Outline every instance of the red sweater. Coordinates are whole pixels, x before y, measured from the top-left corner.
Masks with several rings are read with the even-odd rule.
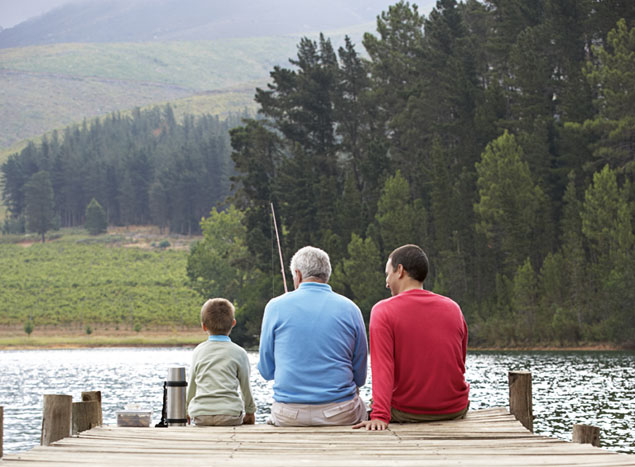
[[[406,291],[377,303],[372,309],[370,321],[370,342],[373,404],[371,418],[390,422],[390,407],[405,412],[419,414],[442,414],[459,412],[468,406],[469,385],[464,378],[468,335],[467,326],[459,306],[449,298],[421,289]]]

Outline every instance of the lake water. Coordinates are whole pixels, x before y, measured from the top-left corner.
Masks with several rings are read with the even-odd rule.
[[[635,352],[469,352],[466,376],[471,385],[470,410],[508,405],[507,373],[511,370],[527,370],[533,372],[534,431],[538,434],[547,435],[570,441],[573,423],[582,423],[601,427],[602,447],[621,452],[635,453]],[[75,402],[81,400],[81,391],[102,390],[104,424],[116,424],[116,413],[130,403],[152,408],[152,425],[160,422],[162,403],[162,385],[170,366],[184,366],[189,369],[191,349],[173,348],[149,349],[116,348],[102,349],[0,351],[0,405],[4,407],[4,453],[27,450],[39,444],[43,394],[70,394]],[[250,353],[252,390],[258,409],[256,423],[263,423],[269,412],[273,384],[263,380],[256,369],[258,353]],[[369,383],[360,391],[364,400],[370,399],[371,388]]]

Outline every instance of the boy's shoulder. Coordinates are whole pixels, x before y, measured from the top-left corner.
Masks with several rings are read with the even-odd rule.
[[[227,343],[228,347],[236,350],[245,351],[241,346],[232,341],[228,341]]]
[[[237,354],[244,355],[245,357],[248,355],[246,350],[244,348],[237,344],[233,342],[231,342],[229,343],[232,348]]]

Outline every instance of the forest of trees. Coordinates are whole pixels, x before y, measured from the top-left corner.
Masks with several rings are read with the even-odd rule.
[[[10,213],[4,224],[4,233],[19,232],[29,227],[29,210],[47,200],[46,196],[35,199],[29,206],[28,189],[30,180],[35,176],[52,186],[52,201],[51,226],[71,227],[84,224],[87,207],[93,198],[103,207],[110,225],[154,224],[175,232],[188,234],[200,232],[200,219],[209,213],[211,207],[222,203],[229,193],[232,168],[229,129],[239,124],[240,118],[236,116],[223,120],[210,116],[186,116],[181,124],[176,122],[171,106],[141,111],[137,108],[129,117],[116,113],[104,119],[97,119],[79,126],[67,128],[61,135],[54,131],[50,137],[44,137],[40,145],[31,143],[19,153],[13,155],[2,165],[3,199]]]
[[[257,339],[264,303],[282,289],[269,203],[274,202],[285,260],[307,243],[327,250],[334,267],[332,287],[357,302],[367,319],[373,303],[387,296],[382,270],[390,250],[405,243],[421,244],[432,262],[426,288],[450,296],[461,305],[469,325],[471,345],[523,346],[604,342],[633,345],[635,333],[634,188],[635,152],[635,2],[628,0],[510,0],[468,1],[440,0],[427,18],[408,2],[398,2],[378,17],[376,33],[363,36],[364,54],[350,41],[336,51],[328,38],[303,39],[289,67],[274,67],[268,87],[255,92],[260,115],[230,130],[233,165],[224,155],[231,123],[208,118],[176,124],[169,110],[118,117],[66,132],[60,143],[55,137],[29,147],[3,164],[4,198],[15,220],[26,211],[23,186],[40,171],[50,174],[56,212],[62,225],[81,224],[92,197],[106,210],[110,224],[155,223],[183,233],[196,230],[199,219],[204,238],[192,248],[187,267],[192,286],[204,296],[226,296],[237,304],[239,325],[231,335],[244,344]],[[235,189],[229,194],[228,174]]]
[[[454,298],[465,312],[472,345],[569,345],[606,341],[632,346],[635,333],[634,189],[635,121],[635,1],[492,0],[488,2],[440,0],[427,18],[413,5],[400,1],[378,17],[376,34],[364,35],[365,56],[349,41],[336,52],[328,38],[302,40],[289,68],[274,67],[268,88],[256,90],[261,117],[231,131],[236,177],[235,209],[215,212],[202,223],[205,239],[192,250],[187,271],[202,294],[229,296],[237,302],[246,337],[257,336],[263,302],[281,290],[269,205],[275,203],[285,259],[307,243],[324,248],[332,256],[334,288],[356,301],[367,318],[374,302],[385,297],[383,267],[390,250],[404,243],[419,243],[429,254],[432,270],[425,287]]]

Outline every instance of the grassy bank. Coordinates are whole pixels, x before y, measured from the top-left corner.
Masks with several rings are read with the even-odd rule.
[[[112,336],[105,335],[63,336],[32,336],[0,337],[0,350],[50,349],[85,348],[110,347],[152,347],[175,346],[194,346],[201,342],[205,336],[200,333],[193,332],[190,334],[140,335]]]
[[[27,337],[24,329],[25,323],[31,323],[34,341],[41,328],[53,328],[56,334],[65,335],[70,328],[85,334],[87,339],[96,339],[98,331],[141,333],[156,327],[190,328],[198,326],[201,299],[188,285],[185,269],[191,238],[163,236],[151,229],[119,229],[94,238],[79,230],[68,230],[56,234],[57,238],[44,244],[33,242],[31,237],[0,237],[5,243],[0,243],[0,276],[2,280],[0,291],[0,325],[21,329],[22,336]]]
[[[206,335],[199,326],[180,328],[165,326],[150,328],[140,332],[116,330],[109,326],[97,327],[89,336],[78,326],[71,326],[63,329],[53,326],[46,326],[36,329],[31,336],[27,336],[21,326],[0,326],[0,350],[60,349],[83,348],[116,347],[193,347],[205,339]],[[613,345],[609,343],[583,344],[575,346],[558,346],[550,345],[527,347],[469,347],[469,352],[526,352],[591,351],[617,351],[634,350]],[[247,350],[259,350],[255,347]]]

